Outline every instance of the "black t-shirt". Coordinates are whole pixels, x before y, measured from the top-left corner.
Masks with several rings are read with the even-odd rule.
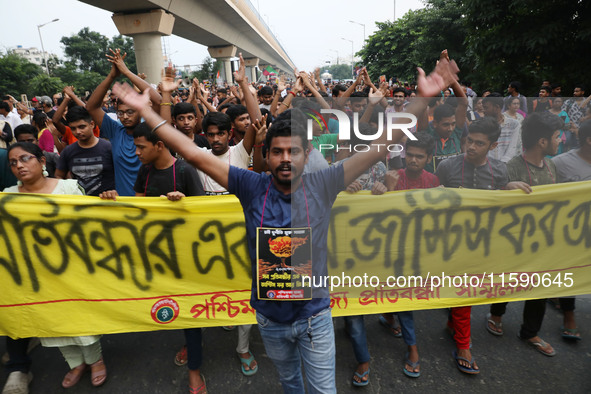
[[[186,196],[196,196],[205,195],[204,190],[196,171],[194,168],[183,160],[177,159],[173,166],[161,170],[157,169],[151,164],[141,166],[134,186],[134,192],[150,197],[165,195],[170,192],[174,191],[178,191],[182,193]],[[173,184],[176,176],[176,186]]]
[[[115,178],[112,153],[111,143],[103,139],[99,139],[97,144],[90,148],[83,148],[77,143],[69,145],[62,151],[56,168],[67,173],[69,170],[85,191],[86,195],[98,196],[101,192],[115,189]]]

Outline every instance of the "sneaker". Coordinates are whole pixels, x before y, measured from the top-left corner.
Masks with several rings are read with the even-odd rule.
[[[28,386],[33,377],[31,372],[27,373],[16,371],[10,373],[6,383],[3,389],[2,394],[29,394]]]

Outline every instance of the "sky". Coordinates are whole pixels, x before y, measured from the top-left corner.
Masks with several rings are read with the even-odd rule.
[[[365,24],[365,35],[369,37],[376,29],[375,22],[391,21],[394,16],[394,3],[396,7],[396,19],[402,16],[410,9],[416,10],[425,6],[420,0],[371,0],[367,1],[339,0],[304,0],[292,1],[262,0],[250,0],[265,20],[299,70],[312,70],[317,66],[327,65],[327,61],[336,63],[338,54],[340,63],[350,63],[352,47],[348,40],[353,41],[353,52],[361,49],[364,38],[364,27],[349,21]],[[49,1],[27,0],[9,1],[3,1],[3,33],[0,37],[0,49],[2,53],[17,46],[42,48],[37,27],[59,17],[59,21],[47,24],[41,28],[44,47],[47,52],[53,53],[63,59],[63,47],[60,41],[61,37],[73,35],[86,26],[110,38],[119,33],[111,19],[111,13],[75,0],[55,0]],[[172,35],[164,39],[164,47],[173,63],[181,67],[185,65],[200,65],[208,55],[206,47]],[[294,5],[288,7],[284,4]]]

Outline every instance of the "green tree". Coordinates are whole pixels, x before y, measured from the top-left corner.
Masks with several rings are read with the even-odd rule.
[[[321,70],[322,70],[326,69],[331,75],[332,73],[332,78],[337,80],[348,79],[352,78],[351,69],[350,65],[344,64],[337,64],[339,65],[333,64],[335,65],[332,65],[327,68],[322,68],[321,66]]]
[[[30,80],[43,73],[42,68],[30,62],[17,54],[9,53],[0,58],[0,94],[9,94],[18,99],[20,94],[27,92],[28,85]]]
[[[215,76],[220,69],[221,71],[221,62],[215,60],[208,56],[203,61],[199,69],[191,74],[190,78],[196,78],[201,81],[206,79],[210,80],[215,79]]]
[[[447,49],[451,56],[459,63],[460,67],[469,70],[471,61],[464,44],[464,38],[467,33],[462,12],[461,2],[454,0],[429,0],[425,8],[414,11],[410,11],[394,23],[390,22],[377,23],[378,29],[368,40],[363,49],[359,53],[373,80],[383,74],[389,77],[396,77],[403,80],[413,80],[416,75],[416,67],[422,67],[428,70],[432,68],[439,56],[441,50]]]
[[[56,77],[51,77],[44,73],[41,73],[28,81],[28,86],[26,90],[28,97],[30,98],[36,95],[44,95],[51,96],[56,93],[60,92],[63,88],[64,84],[60,78]]]
[[[109,42],[108,38],[97,32],[92,31],[87,27],[85,27],[77,33],[69,37],[63,37],[60,41],[64,46],[64,50],[67,60],[74,62],[80,71],[93,71],[103,75],[107,75],[110,69],[110,65],[105,56],[109,47]]]

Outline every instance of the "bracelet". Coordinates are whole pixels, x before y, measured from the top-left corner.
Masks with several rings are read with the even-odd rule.
[[[286,108],[289,108],[290,105],[286,104],[285,102],[281,102],[282,105],[285,105]]]
[[[174,104],[171,102],[164,102],[160,103],[160,106],[167,105],[167,106],[171,106]]]
[[[296,97],[296,94],[292,91],[290,89],[289,93],[293,94],[294,97]]]
[[[155,133],[158,128],[166,123],[166,120],[163,120],[152,129],[152,133]]]
[[[253,145],[254,148],[262,148],[264,145],[264,143],[262,143],[258,145]]]

